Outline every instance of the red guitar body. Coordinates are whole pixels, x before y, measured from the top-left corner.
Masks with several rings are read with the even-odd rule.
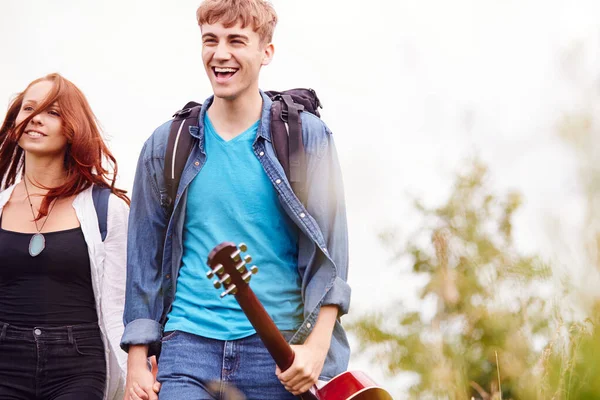
[[[226,242],[220,244],[213,249],[209,255],[207,263],[211,269],[207,274],[208,278],[218,277],[214,284],[215,288],[225,287],[226,291],[222,293],[221,297],[230,294],[234,295],[238,303],[253,326],[278,366],[283,371],[289,368],[294,360],[294,352],[277,328],[264,308],[253,292],[248,284],[252,274],[258,271],[256,265],[246,270],[246,264],[251,262],[251,257],[247,256],[242,260],[240,256],[240,251],[246,251],[246,246],[240,244],[239,248],[233,243]],[[358,371],[349,371],[336,376],[319,389],[314,387],[308,392],[301,395],[302,400],[393,400],[390,394],[380,387],[365,374]]]
[[[356,400],[393,400],[388,392],[378,386],[365,373],[358,371],[347,371],[335,377],[320,389],[316,389],[316,393],[310,392],[317,400],[347,400],[351,399]],[[302,400],[311,399],[305,395],[302,395]]]

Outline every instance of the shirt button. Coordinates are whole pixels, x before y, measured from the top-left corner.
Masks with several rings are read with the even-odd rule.
[[[170,274],[166,274],[166,279],[170,279],[171,275]]]
[[[306,214],[304,213],[300,213],[300,217],[303,218],[307,217],[306,216]]]
[[[40,329],[35,329],[34,332],[35,335],[40,336],[42,333]]]
[[[259,156],[262,156],[260,157],[264,156],[264,152],[262,150],[259,154]]]
[[[281,179],[276,179],[275,183],[276,182],[278,184],[280,184],[282,182]]]
[[[197,161],[195,162],[194,163],[195,166],[199,166],[199,161]]]
[[[312,326],[310,322],[309,321],[306,325],[308,329],[309,327],[309,330]]]

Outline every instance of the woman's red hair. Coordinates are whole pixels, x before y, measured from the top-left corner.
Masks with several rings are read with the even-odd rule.
[[[19,93],[9,106],[8,111],[0,130],[0,190],[4,190],[16,182],[19,175],[24,173],[24,150],[18,146],[18,142],[29,122],[34,116],[44,111],[56,102],[61,110],[62,130],[68,141],[64,164],[66,172],[66,181],[60,186],[50,188],[42,203],[38,218],[47,215],[49,205],[56,199],[75,195],[94,185],[111,188],[112,193],[130,204],[125,191],[114,187],[118,169],[116,160],[107,147],[101,135],[98,122],[84,95],[74,84],[55,72],[31,82],[23,92]],[[29,88],[40,81],[49,81],[53,83],[53,87],[48,96],[30,115],[17,125],[15,122],[22,105],[25,94]],[[109,168],[103,167],[104,161]]]

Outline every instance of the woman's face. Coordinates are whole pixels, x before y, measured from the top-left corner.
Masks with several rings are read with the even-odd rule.
[[[61,111],[55,102],[38,114],[33,117],[25,128],[18,142],[19,146],[26,152],[41,157],[63,157],[67,147],[67,138],[62,132],[62,124]],[[20,109],[16,119],[16,124],[18,124],[34,112],[38,110],[37,107],[43,103],[53,88],[53,83],[49,81],[40,81],[29,88],[26,92]]]

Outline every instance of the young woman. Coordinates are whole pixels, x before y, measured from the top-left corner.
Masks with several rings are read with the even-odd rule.
[[[34,81],[12,101],[0,131],[0,399],[51,399],[56,400],[95,399],[122,399],[127,355],[118,347],[123,330],[122,318],[124,302],[126,271],[126,244],[129,200],[124,191],[114,188],[117,164],[103,141],[95,118],[83,93],[72,83],[58,74],[51,74]],[[111,192],[108,204],[106,238],[102,240],[92,194],[94,186],[109,188]],[[112,173],[102,165],[112,166]]]

